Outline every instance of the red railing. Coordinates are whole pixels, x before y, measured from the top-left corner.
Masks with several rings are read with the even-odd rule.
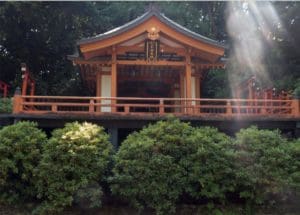
[[[14,113],[43,114],[49,113],[64,114],[94,114],[98,115],[105,114],[136,115],[145,115],[149,114],[164,115],[168,114],[202,116],[208,115],[225,116],[263,116],[294,117],[299,117],[299,100],[260,100],[238,99],[191,99],[169,98],[135,98],[131,97],[127,98],[123,97],[114,98],[102,97],[76,97],[54,96],[20,96],[18,95],[14,97]]]

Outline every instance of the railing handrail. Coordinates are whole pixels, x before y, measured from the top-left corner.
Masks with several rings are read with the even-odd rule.
[[[168,101],[208,101],[223,102],[227,101],[238,102],[291,102],[294,100],[290,99],[285,99],[287,100],[279,99],[247,99],[227,98],[216,98],[218,99],[210,98],[164,98],[151,98],[131,97],[89,97],[69,96],[21,96],[22,98],[33,99],[37,98],[44,99],[58,99],[79,100],[126,100],[147,101],[161,101],[159,100]]]

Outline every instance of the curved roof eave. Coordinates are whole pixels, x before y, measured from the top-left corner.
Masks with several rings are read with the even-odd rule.
[[[194,32],[184,27],[179,24],[168,18],[164,15],[160,13],[155,10],[150,10],[145,13],[139,17],[123,25],[106,32],[95,36],[93,37],[85,38],[77,41],[77,45],[81,45],[103,40],[117,35],[121,33],[125,32],[137,26],[145,21],[149,18],[153,16],[157,17],[160,21],[181,33],[192,38],[200,41],[206,43],[222,48],[226,49],[227,45],[204,36]]]

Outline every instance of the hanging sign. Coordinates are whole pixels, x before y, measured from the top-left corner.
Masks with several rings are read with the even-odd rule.
[[[159,40],[155,40],[147,39],[145,42],[145,57],[147,61],[158,61],[159,49]]]

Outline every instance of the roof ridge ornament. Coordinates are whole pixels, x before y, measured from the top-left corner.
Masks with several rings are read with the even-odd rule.
[[[159,39],[159,31],[160,33],[159,29],[153,26],[154,27],[152,27],[149,29],[147,29],[148,35],[148,39],[152,40],[156,40]]]
[[[156,3],[158,2],[150,2],[147,9],[145,10],[148,12],[160,13],[160,8],[158,4]]]

